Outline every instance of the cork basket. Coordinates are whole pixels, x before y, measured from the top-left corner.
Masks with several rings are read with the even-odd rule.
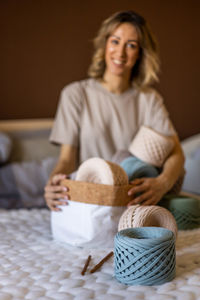
[[[66,179],[60,183],[64,186],[68,187],[69,189],[70,200],[80,202],[91,204],[101,205],[108,206],[126,206],[131,199],[131,196],[128,196],[128,191],[131,187],[131,185],[111,185],[99,184],[87,182],[78,181]]]

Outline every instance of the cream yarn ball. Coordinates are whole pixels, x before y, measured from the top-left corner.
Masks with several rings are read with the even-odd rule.
[[[114,185],[127,185],[128,183],[128,177],[125,171],[118,165],[112,162],[108,161],[105,160],[101,158],[95,157],[96,158],[91,158],[82,163],[78,169],[76,177],[76,180],[101,184]]]
[[[166,209],[162,207],[154,205],[146,206],[136,205],[134,205],[125,210],[121,217],[119,221],[118,227],[118,231],[128,228],[139,227],[163,227],[168,229],[174,232],[176,238],[177,234],[177,225],[175,219],[171,213]]]
[[[172,150],[174,146],[174,142],[168,137],[161,134],[157,132],[152,129],[145,126],[141,126],[141,127],[130,145],[128,151],[133,155],[145,162],[157,167],[161,167],[163,164],[165,160]]]

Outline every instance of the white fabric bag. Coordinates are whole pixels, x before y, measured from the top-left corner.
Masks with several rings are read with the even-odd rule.
[[[58,212],[52,211],[51,216],[51,226],[54,239],[76,246],[95,248],[97,247],[112,248],[114,244],[114,237],[117,232],[118,223],[120,218],[126,207],[118,206],[110,206],[91,204],[81,202],[77,202],[72,200],[68,201],[68,205],[59,207],[63,210]],[[128,184],[128,177],[124,170],[118,165],[99,158],[91,158],[83,163],[78,170],[76,180],[97,183],[119,185]]]
[[[117,232],[118,223],[120,218],[126,207],[120,207],[104,206],[92,204],[82,203],[81,202],[69,201],[69,205],[61,207],[62,211],[58,212],[52,211],[51,216],[51,224],[53,237],[57,240],[75,246],[95,248],[99,247],[108,248],[113,248],[114,237]]]

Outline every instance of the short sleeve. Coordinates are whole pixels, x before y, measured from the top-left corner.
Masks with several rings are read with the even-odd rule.
[[[176,135],[177,133],[169,117],[169,114],[164,104],[163,98],[160,95],[160,94],[155,91],[154,90],[151,94],[150,98],[148,99],[149,103],[148,104],[148,108],[145,120],[145,125],[146,125],[160,133],[164,135],[169,136]]]
[[[59,102],[54,122],[50,137],[50,142],[58,144],[67,144],[77,146],[79,145],[80,121],[81,115],[81,98],[82,100],[81,93],[81,88],[79,83],[75,82],[64,88],[61,93]]]

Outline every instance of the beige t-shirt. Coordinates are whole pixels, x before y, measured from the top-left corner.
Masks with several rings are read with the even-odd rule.
[[[119,95],[110,92],[103,87],[99,82],[94,79],[88,79],[72,83],[62,90],[60,100],[53,127],[50,137],[50,141],[55,143],[73,145],[79,147],[79,164],[87,159],[93,157],[101,157],[109,161],[117,150],[128,149],[129,145],[139,129],[141,125],[147,126],[167,136],[176,134],[160,95],[155,90],[150,89],[144,93],[135,88],[131,88]]]

